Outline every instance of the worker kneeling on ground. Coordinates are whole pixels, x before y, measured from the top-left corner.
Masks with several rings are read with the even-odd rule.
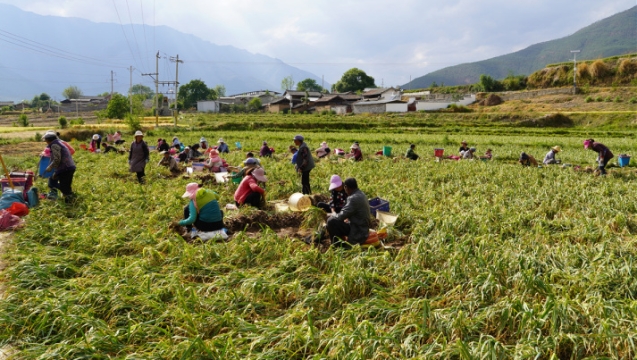
[[[558,146],[554,146],[545,156],[543,163],[544,165],[557,164],[561,162],[555,158],[556,154],[560,152],[561,150],[562,149]]]
[[[327,231],[329,232],[331,243],[335,246],[349,248],[353,245],[364,243],[369,235],[369,231],[371,214],[368,200],[365,194],[359,189],[355,178],[348,178],[343,183],[344,189],[348,196],[346,203],[339,214],[330,214],[327,223]]]
[[[186,187],[186,191],[181,197],[190,199],[189,203],[184,209],[184,219],[178,222],[178,226],[185,226],[190,233],[194,225],[197,231],[204,232],[209,232],[223,229],[223,212],[221,211],[218,203],[219,195],[212,190],[204,189],[197,183],[189,183]]]

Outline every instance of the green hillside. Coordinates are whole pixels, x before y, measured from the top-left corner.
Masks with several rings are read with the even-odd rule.
[[[477,62],[457,65],[445,68],[415,79],[410,83],[404,85],[405,88],[427,88],[434,82],[447,85],[459,85],[477,83],[481,74],[487,74],[496,79],[502,79],[512,72],[517,75],[528,75],[545,67],[546,64],[563,62],[571,56],[569,50],[574,49],[580,49],[581,53],[578,57],[585,59],[592,59],[608,57],[635,52],[637,48],[637,25],[637,6],[630,9],[594,23],[569,36],[559,39],[533,45],[517,52]]]

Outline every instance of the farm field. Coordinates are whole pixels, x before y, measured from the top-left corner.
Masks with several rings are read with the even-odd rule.
[[[10,344],[20,358],[318,359],[323,358],[364,359],[422,358],[459,359],[531,359],[636,358],[637,348],[637,210],[636,193],[637,167],[611,168],[606,178],[561,167],[523,168],[516,163],[522,150],[541,160],[551,146],[560,145],[562,162],[585,167],[595,165],[596,153],[582,149],[582,141],[589,136],[607,145],[616,154],[637,155],[633,125],[621,126],[599,114],[593,119],[606,127],[587,126],[584,118],[572,127],[520,127],[486,118],[472,125],[460,113],[448,124],[435,117],[354,117],[280,116],[199,116],[178,129],[161,128],[150,130],[145,140],[153,146],[157,138],[177,135],[184,144],[196,143],[203,134],[211,143],[222,137],[231,145],[240,141],[245,151],[234,151],[225,157],[229,164],[239,164],[247,150],[257,150],[264,140],[277,151],[274,159],[261,159],[268,176],[267,201],[284,200],[302,187],[285,151],[296,133],[303,133],[312,150],[325,140],[333,148],[348,149],[353,141],[359,141],[366,159],[359,163],[321,160],[311,174],[312,191],[326,195],[331,174],[356,178],[368,198],[386,198],[399,220],[389,232],[388,249],[354,249],[348,251],[310,247],[298,239],[298,233],[313,231],[303,223],[313,223],[316,211],[300,215],[278,215],[247,209],[226,212],[226,220],[234,233],[229,242],[187,243],[167,226],[182,216],[184,186],[193,179],[176,178],[156,166],[160,155],[151,153],[146,185],[139,185],[128,171],[126,155],[76,153],[77,170],[73,186],[79,198],[74,207],[45,200],[26,217],[27,225],[5,244],[4,299],[0,301],[0,345]],[[477,147],[479,156],[491,147],[494,161],[434,161],[433,148],[443,147],[446,154],[456,154],[462,139]],[[419,161],[370,156],[384,146],[392,146],[394,155],[403,155],[410,143],[415,143]],[[13,153],[5,158],[9,166],[36,169],[37,155]],[[221,194],[220,204],[232,203],[235,185],[205,181],[206,186]],[[45,191],[47,182],[38,179],[36,186]],[[282,227],[296,227],[298,232],[280,232]]]

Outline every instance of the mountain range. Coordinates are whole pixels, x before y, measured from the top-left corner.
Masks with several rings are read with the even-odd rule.
[[[156,54],[159,48],[159,81],[174,81],[176,74],[175,63],[170,61],[170,57],[178,56],[184,62],[179,64],[179,81],[182,85],[193,79],[201,79],[210,87],[225,85],[227,95],[258,90],[280,91],[282,79],[291,75],[296,82],[310,77],[321,84],[321,78],[304,70],[288,65],[277,59],[229,46],[220,46],[165,26],[98,23],[82,19],[39,15],[25,11],[11,5],[0,4],[0,48],[2,52],[0,59],[0,101],[17,101],[28,100],[43,92],[58,100],[63,99],[62,92],[66,87],[74,85],[80,88],[85,95],[97,95],[111,90],[111,70],[113,74],[114,91],[127,94],[130,82],[129,66],[133,66],[133,84],[141,83],[154,89],[154,83],[150,76],[141,76],[156,72]],[[160,86],[159,92],[170,92],[169,85]]]
[[[485,74],[497,79],[504,79],[508,74],[521,75],[528,75],[543,68],[548,64],[565,62],[574,57],[570,50],[581,50],[577,55],[577,59],[586,59],[590,60],[637,52],[637,6],[594,23],[581,29],[570,36],[533,45],[513,53],[496,57],[486,60],[443,68],[412,80],[413,81],[402,86],[407,89],[427,88],[434,83],[448,85],[463,85],[477,83],[481,74]]]

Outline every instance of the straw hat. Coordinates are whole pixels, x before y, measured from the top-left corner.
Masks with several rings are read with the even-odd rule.
[[[352,149],[359,149],[359,145],[356,143],[355,143],[349,148]]]
[[[467,142],[463,140],[462,142],[461,140],[461,144],[465,145],[469,144]]]
[[[561,152],[561,150],[560,146],[556,146],[552,147],[552,151],[553,150],[556,152]]]
[[[99,139],[99,135],[97,134],[95,134],[92,136],[92,140],[97,140]]]
[[[139,130],[134,133],[134,137],[141,136],[143,137],[144,136],[142,132],[142,131]]]
[[[223,138],[218,138],[220,139],[216,142],[219,143],[224,143],[225,142]]]

